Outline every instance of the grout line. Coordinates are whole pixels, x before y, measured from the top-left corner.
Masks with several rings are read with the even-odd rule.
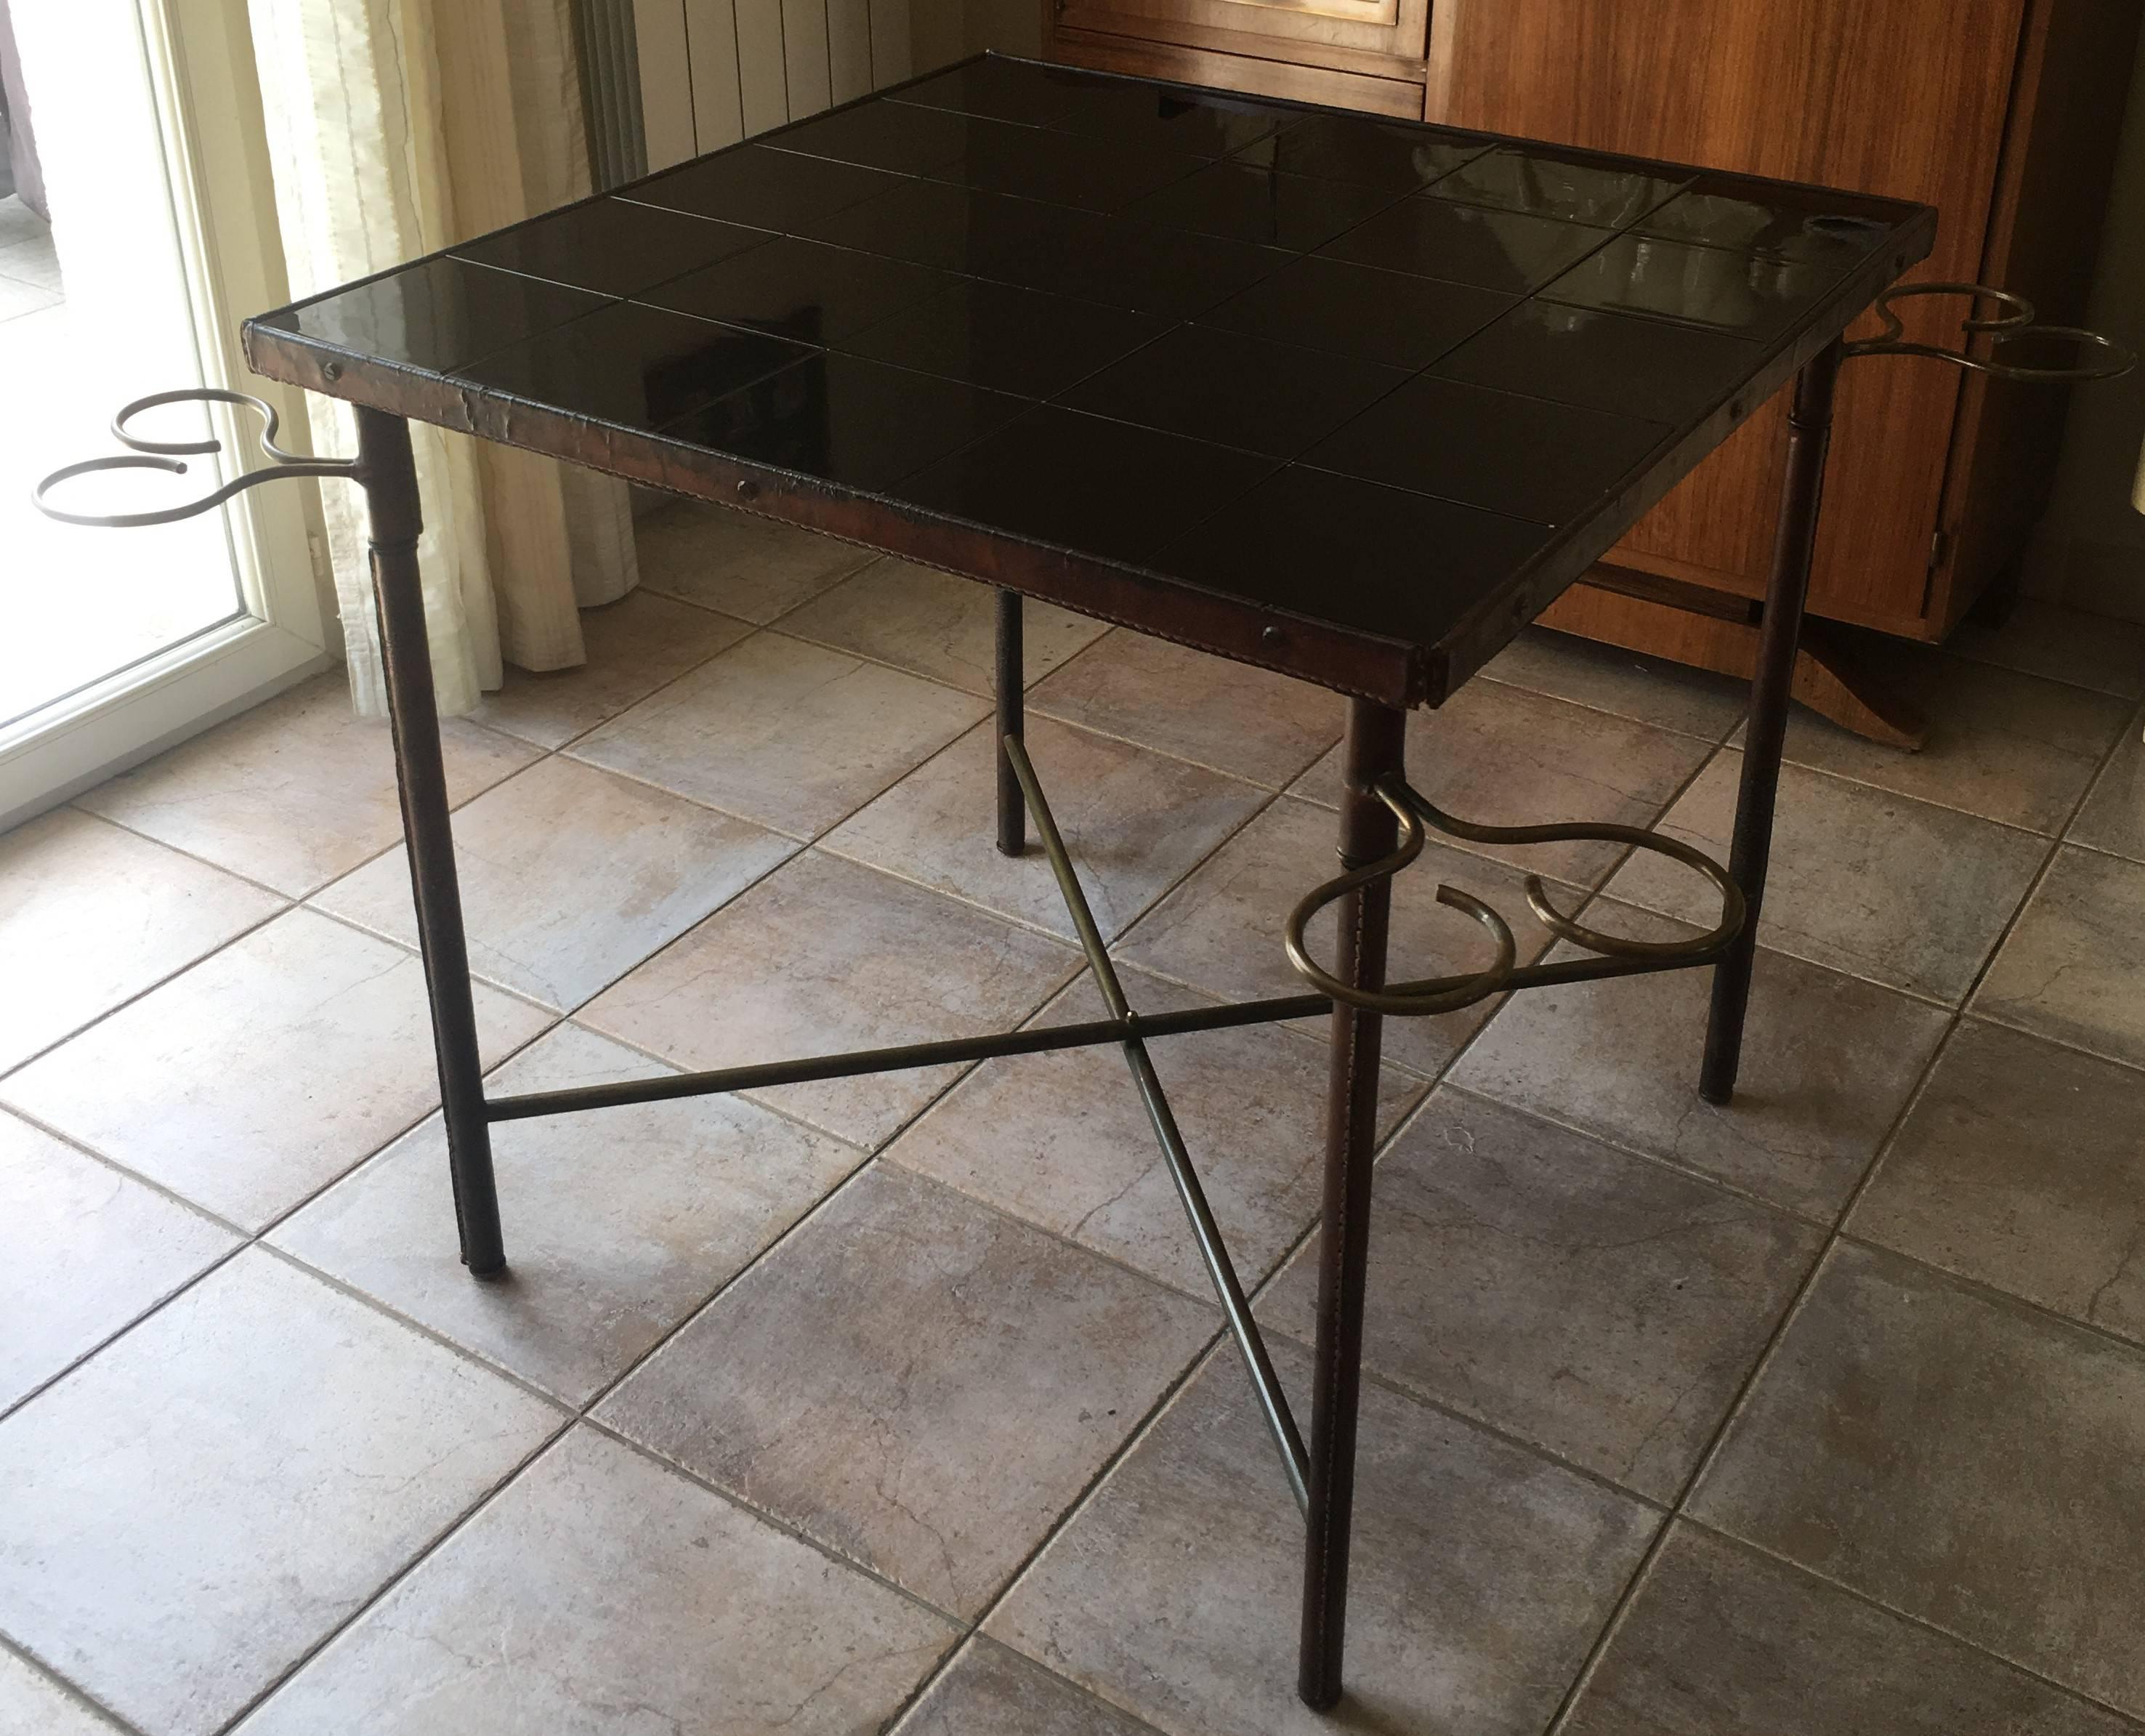
[[[141,1726],[127,1719],[74,1681],[42,1663],[27,1647],[0,1632],[0,1655],[12,1655],[64,1700],[80,1705],[127,1736],[147,1736]]]

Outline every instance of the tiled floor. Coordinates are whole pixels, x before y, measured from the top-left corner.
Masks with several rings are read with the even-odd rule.
[[[1695,974],[1532,992],[1392,1032],[1375,1226],[1350,1700],[1326,1722],[1292,1698],[1298,1528],[1122,1067],[1098,1050],[502,1126],[497,1147],[512,1276],[479,1286],[458,1267],[386,742],[320,680],[0,840],[0,1733],[526,1734],[1246,1736],[1339,1728],[1406,1736],[2093,1736],[2145,1726],[2145,812],[2138,739],[2145,632],[2029,606],[2008,630],[1906,661],[1937,719],[1929,752],[1908,760],[1797,719],[1742,1095],[1722,1112],[1692,1093],[1705,983]],[[590,620],[590,669],[514,681],[448,737],[484,1038],[501,1089],[536,1089],[1096,1012],[1044,863],[992,850],[986,590],[721,514],[674,508],[645,526],[646,588]],[[1286,989],[1282,915],[1329,868],[1337,700],[1041,608],[1031,612],[1032,746],[1137,998],[1151,1009]],[[1418,782],[1475,818],[1656,820],[1717,847],[1731,805],[1742,702],[1734,685],[1537,634],[1410,736]],[[1292,1390],[1306,1380],[1324,1060],[1316,1029],[1267,1028],[1158,1042],[1156,1055]],[[1513,865],[1441,846],[1399,895],[1396,943],[1423,973],[1479,958],[1481,939],[1431,896],[1441,877],[1523,912]],[[1598,922],[1653,937],[1701,914],[1682,883],[1591,846],[1533,861]]]

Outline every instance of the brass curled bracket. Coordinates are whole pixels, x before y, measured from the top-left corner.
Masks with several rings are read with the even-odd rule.
[[[1305,938],[1309,922],[1320,910],[1365,885],[1399,874],[1421,855],[1428,827],[1469,841],[1511,846],[1588,840],[1615,843],[1665,856],[1702,874],[1721,893],[1722,917],[1711,932],[1688,941],[1645,942],[1605,933],[1581,924],[1555,907],[1540,876],[1529,874],[1524,883],[1529,905],[1545,928],[1575,946],[1644,972],[1713,963],[1742,933],[1748,916],[1744,896],[1724,868],[1690,844],[1641,828],[1600,822],[1507,828],[1476,824],[1446,813],[1398,778],[1387,778],[1374,791],[1401,823],[1401,843],[1393,853],[1320,886],[1295,906],[1285,926],[1286,950],[1296,972],[1328,997],[1365,1009],[1406,1017],[1458,1010],[1512,986],[1529,986],[1515,967],[1515,946],[1510,927],[1494,910],[1471,895],[1450,886],[1439,887],[1438,901],[1474,917],[1498,941],[1498,962],[1481,972],[1394,985],[1381,991],[1359,990],[1334,977],[1309,956]]]
[[[32,490],[32,505],[47,517],[65,523],[103,528],[138,528],[176,522],[212,510],[241,492],[261,483],[294,476],[357,479],[359,468],[354,461],[312,459],[282,450],[276,443],[280,420],[274,407],[258,397],[221,388],[197,386],[152,394],[124,405],[113,418],[111,432],[130,453],[81,461],[62,468],[44,477]],[[221,452],[221,440],[156,441],[129,432],[131,420],[152,409],[182,402],[224,403],[252,410],[261,417],[261,450],[271,461],[269,468],[246,472],[204,496],[179,506],[131,514],[90,515],[69,511],[50,503],[50,492],[71,479],[97,472],[131,469],[156,470],[174,474],[187,473],[186,457]]]
[[[1845,345],[1844,356],[1911,356],[1933,359],[1998,379],[2028,383],[2072,384],[2113,379],[2129,373],[2138,360],[2133,351],[2102,334],[2080,327],[2039,324],[2033,305],[2020,296],[1984,286],[1953,282],[1929,282],[1894,286],[1879,297],[1874,309],[1886,329],[1879,337]],[[1904,299],[1953,296],[1997,302],[2008,311],[1993,318],[1968,317],[1960,323],[1966,337],[1988,336],[1990,353],[1984,357],[1907,340],[1903,320],[1894,304]],[[2071,342],[2100,356],[2065,367],[2032,366],[2003,361],[1998,354],[2004,346],[2029,340]]]

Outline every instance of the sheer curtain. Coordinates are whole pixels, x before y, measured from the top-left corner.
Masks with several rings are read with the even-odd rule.
[[[333,286],[586,194],[591,185],[569,0],[251,0],[250,12],[275,167],[279,217],[294,296]],[[577,609],[617,599],[637,582],[629,500],[624,483],[420,425],[411,425],[426,525],[420,559],[441,709],[464,712],[501,681],[502,661],[536,671],[572,666],[585,658]],[[385,709],[359,493],[322,490],[355,703],[361,714]],[[349,455],[356,440],[346,407],[315,396],[310,401],[316,449]]]

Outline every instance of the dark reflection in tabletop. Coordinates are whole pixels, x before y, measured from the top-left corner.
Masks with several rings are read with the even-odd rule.
[[[1671,198],[1689,178],[1666,178],[1634,170],[1605,167],[1508,147],[1477,157],[1440,181],[1432,190],[1436,197],[1610,228],[1628,227]]]
[[[864,327],[947,286],[952,280],[925,266],[786,236],[700,272],[696,272],[649,292],[644,298],[657,306],[816,344],[827,342]]]
[[[1335,115],[1313,115],[1272,137],[1241,150],[1237,160],[1266,167],[1401,193],[1422,188],[1491,148],[1491,144],[1461,134],[1437,132]]]
[[[451,257],[436,257],[270,316],[263,323],[282,326],[326,344],[430,371],[445,372],[522,338],[544,331],[606,305],[605,296]]]
[[[1332,257],[1520,296],[1557,276],[1612,237],[1613,231],[1545,218],[1450,202],[1428,196],[1417,196],[1393,205],[1321,250]]]
[[[1762,341],[1782,330],[1821,296],[1834,276],[1819,266],[1633,235],[1622,237],[1542,289],[1545,300],[1675,319]]]
[[[1435,366],[1435,375],[1677,425],[1703,412],[1754,371],[1764,351],[1754,343],[1702,328],[1535,301],[1521,305]]]
[[[951,289],[837,342],[851,353],[990,388],[1038,398],[1053,395],[1169,330],[1167,321],[1130,311],[997,283],[958,278]]]
[[[1471,286],[1405,275],[1321,256],[1303,256],[1202,317],[1201,322],[1416,370],[1432,361],[1512,307],[1515,297]]]
[[[1126,207],[1127,216],[1174,227],[1303,251],[1313,250],[1351,229],[1399,196],[1391,190],[1326,181],[1232,160],[1212,163]]]
[[[564,209],[449,250],[455,256],[607,295],[626,296],[759,245],[771,238],[766,231],[615,198],[602,198]]]
[[[628,196],[644,204],[689,212],[700,216],[792,233],[829,214],[902,184],[898,177],[862,166],[753,144],[700,159],[632,187]]]

